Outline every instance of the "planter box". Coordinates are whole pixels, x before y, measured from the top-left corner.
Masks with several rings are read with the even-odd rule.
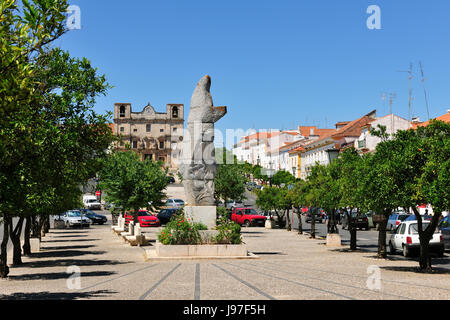
[[[156,256],[159,257],[224,257],[244,257],[248,256],[248,251],[246,245],[162,245],[160,244],[156,246]]]

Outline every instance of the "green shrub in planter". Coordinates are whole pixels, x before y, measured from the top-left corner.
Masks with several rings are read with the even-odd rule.
[[[226,216],[222,216],[219,220],[216,230],[219,232],[214,241],[218,244],[228,244],[237,245],[242,244],[241,230],[241,226],[230,220]]]
[[[180,213],[180,214],[173,216],[171,220],[158,236],[159,241],[164,245],[194,245],[201,244],[201,237],[198,231],[203,230],[208,230],[207,226],[203,224],[199,223],[194,223],[189,220],[185,218],[184,213]]]

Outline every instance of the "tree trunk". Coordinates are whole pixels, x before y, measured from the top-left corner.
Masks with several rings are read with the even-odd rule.
[[[4,214],[3,221],[3,230],[4,228],[3,239],[1,244],[0,263],[0,278],[7,278],[7,277],[9,273],[9,268],[7,264],[7,245],[9,238],[9,220],[12,219],[8,217],[7,214]]]
[[[292,231],[291,221],[290,216],[290,210],[288,210],[286,211],[287,221],[287,231]]]
[[[349,216],[349,230],[351,238],[350,239],[350,250],[354,251],[357,250],[357,230],[354,218],[353,219],[352,209]]]
[[[315,219],[316,215],[315,210],[318,210],[316,209],[312,210],[311,211],[311,219],[312,217],[311,224],[311,238],[315,239],[316,235],[315,228]]]
[[[298,224],[298,234],[302,235],[303,233],[302,218],[302,214],[301,214],[302,212],[300,207],[298,208],[297,208]]]
[[[26,220],[24,234],[24,235],[23,256],[30,256],[31,254],[31,248],[30,241],[31,231],[32,221],[31,217],[27,217]]]
[[[430,239],[421,239],[420,242],[420,256],[419,260],[420,270],[427,272],[431,272],[432,270],[431,258],[429,252],[429,243]]]
[[[378,248],[378,252],[377,257],[381,259],[386,259],[387,255],[386,246],[386,228],[388,220],[388,215],[387,217],[385,212],[383,221],[379,224],[379,231]]]
[[[15,266],[22,265],[23,263],[21,258],[22,256],[21,243],[20,238],[22,230],[23,223],[24,221],[24,217],[20,217],[20,218],[16,226],[16,228],[14,228],[12,218],[10,221],[10,231],[9,229],[10,236],[13,246],[13,265]]]

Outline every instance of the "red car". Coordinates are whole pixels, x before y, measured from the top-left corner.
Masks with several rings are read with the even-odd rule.
[[[240,225],[245,225],[243,226],[248,227],[255,226],[264,227],[267,219],[267,217],[258,214],[255,209],[249,208],[235,208],[232,212],[232,219],[230,219]]]
[[[159,227],[161,224],[158,218],[147,211],[145,210],[140,210],[138,213],[138,220],[142,228],[153,227]],[[126,212],[124,215],[126,225],[127,224],[134,220],[133,217],[132,213]]]

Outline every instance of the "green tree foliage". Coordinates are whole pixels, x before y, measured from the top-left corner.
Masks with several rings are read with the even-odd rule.
[[[125,210],[132,210],[135,222],[138,223],[137,214],[140,209],[157,210],[163,205],[163,201],[166,197],[164,191],[167,187],[168,182],[166,178],[166,173],[163,169],[161,163],[149,160],[141,161],[139,155],[132,151],[125,152],[115,152],[105,159],[103,166],[100,172],[101,188],[107,192],[106,200],[116,206],[120,206]]]

